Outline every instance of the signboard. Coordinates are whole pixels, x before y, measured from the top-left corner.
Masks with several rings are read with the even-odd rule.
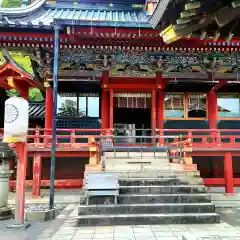
[[[11,97],[5,101],[5,105],[4,126],[4,134],[3,141],[8,143],[27,142],[28,126],[29,119],[28,112],[29,106],[28,101],[21,97]]]
[[[85,189],[94,190],[111,190],[118,189],[119,186],[118,181],[118,173],[110,173],[102,172],[100,173],[86,173],[85,176]]]
[[[104,134],[101,139],[101,146],[102,148],[113,147],[113,139],[111,135],[107,136],[108,135],[104,136]]]

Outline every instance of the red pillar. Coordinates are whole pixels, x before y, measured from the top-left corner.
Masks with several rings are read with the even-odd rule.
[[[9,169],[14,172],[15,168],[14,163],[15,165],[14,159],[11,159],[9,163]],[[11,175],[9,178],[10,181],[14,180],[14,173],[12,174]],[[15,187],[10,186],[9,189],[9,191],[13,192],[14,188]]]
[[[46,90],[45,105],[45,128],[48,129],[52,129],[53,110],[53,89],[51,87]],[[46,133],[50,134],[52,133],[48,132]]]
[[[109,94],[107,90],[102,89],[101,102],[101,127],[102,129],[106,129],[109,128]]]
[[[110,90],[109,99],[109,107],[110,105],[109,114],[109,128],[113,129],[114,127],[114,115],[113,117],[114,113],[114,102],[113,89]]]
[[[39,153],[35,152],[33,158],[33,174],[32,197],[40,197],[41,177],[42,169],[42,161],[41,157]]]
[[[209,128],[212,129],[216,129],[217,127],[217,113],[218,115],[217,106],[217,99],[216,92],[214,90],[210,90],[207,95],[207,97],[208,105],[207,103],[208,109],[208,116]]]
[[[25,197],[25,185],[26,175],[27,155],[27,143],[23,143],[19,142],[21,143],[16,143],[16,150],[18,159],[17,170],[17,174],[16,193],[16,200],[15,207],[16,205],[15,216],[15,224],[19,224],[20,225],[24,223],[24,217]]]
[[[156,95],[157,101],[157,108],[156,113],[157,111],[157,117],[156,128],[162,130],[164,129],[164,94],[163,90],[159,90],[158,92],[157,90],[157,97]],[[161,138],[157,140],[159,141],[157,142],[159,142],[161,146],[162,145],[164,144],[164,140],[165,139]],[[161,135],[161,132],[163,135],[163,132],[162,131],[158,131],[158,135]]]
[[[101,104],[101,127],[102,129],[106,129],[109,128],[109,94],[107,90],[105,89],[103,89],[107,86],[109,79],[109,73],[108,71],[104,71],[102,76],[101,83],[102,87]]]
[[[45,129],[49,129],[43,133],[45,134],[43,135],[51,135],[52,124],[53,116],[53,89],[51,87],[46,90],[45,103]],[[44,143],[46,144],[46,143],[50,142],[50,139],[44,139]]]
[[[232,160],[232,156],[231,152],[227,152],[225,153],[224,162],[224,170],[225,186],[225,192],[228,193],[234,193],[233,175]]]
[[[152,136],[155,136],[156,134],[156,130],[155,132],[156,128],[156,90],[152,90],[152,102],[151,106],[152,104],[151,113],[152,117],[151,126],[152,132]],[[155,138],[154,139],[153,137],[152,142],[155,143]]]

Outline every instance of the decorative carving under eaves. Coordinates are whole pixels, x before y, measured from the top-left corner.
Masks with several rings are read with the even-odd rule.
[[[202,62],[202,66],[203,70],[207,72],[226,73],[231,73],[235,72],[238,67],[237,67],[239,64],[239,60],[238,60],[240,56],[238,52],[231,52],[227,51],[223,52],[215,51],[211,51],[207,52],[201,53],[203,61]]]
[[[107,69],[112,76],[155,76],[156,71],[160,71],[166,76],[177,73],[185,74],[189,72],[198,74],[199,73],[203,74],[207,72],[216,73],[232,73],[237,71],[240,67],[240,63],[238,59],[240,53],[227,51],[226,52],[210,51],[185,51],[181,50],[175,51],[171,50],[159,51],[147,51],[138,49],[138,51],[130,49],[122,49],[98,47],[94,48],[83,48],[65,49],[60,51],[60,61],[59,66],[61,70],[66,70],[91,71],[100,72]]]
[[[44,77],[52,73],[52,61],[53,63],[52,53],[45,50],[41,48],[35,48],[37,49],[33,49],[32,51],[28,53],[31,59],[37,63],[38,64],[37,68],[38,74],[39,72],[40,77]]]

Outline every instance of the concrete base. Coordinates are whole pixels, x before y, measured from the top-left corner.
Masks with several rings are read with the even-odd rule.
[[[28,223],[26,224],[15,224],[6,226],[6,228],[10,229],[25,230],[31,226],[32,225]]]
[[[25,212],[25,221],[31,222],[34,221],[47,221],[55,219],[59,212],[58,210],[52,209],[53,210],[41,211],[29,212]]]
[[[13,217],[13,214],[11,209],[7,207],[3,207],[1,208],[0,209],[0,220],[4,220],[9,219]]]
[[[93,172],[97,171],[98,172],[102,172],[102,166],[99,164],[86,164],[85,167],[85,172]]]

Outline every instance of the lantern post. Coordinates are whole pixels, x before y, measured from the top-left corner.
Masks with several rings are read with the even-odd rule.
[[[28,101],[21,97],[11,97],[5,101],[5,106],[4,129],[4,135],[3,142],[7,143],[16,144],[17,160],[17,172],[16,195],[15,206],[16,204],[15,213],[15,224],[11,226],[6,226],[9,228],[25,229],[31,225],[29,224],[24,224],[25,194],[26,166],[27,164],[27,146],[28,124],[29,119],[28,112],[29,106]]]
[[[54,208],[54,189],[55,171],[56,151],[56,125],[57,105],[58,83],[58,71],[59,51],[59,26],[55,26],[54,29],[54,57],[53,76],[53,111],[52,130],[52,142],[51,159],[50,178],[50,191],[49,208],[52,209]]]

